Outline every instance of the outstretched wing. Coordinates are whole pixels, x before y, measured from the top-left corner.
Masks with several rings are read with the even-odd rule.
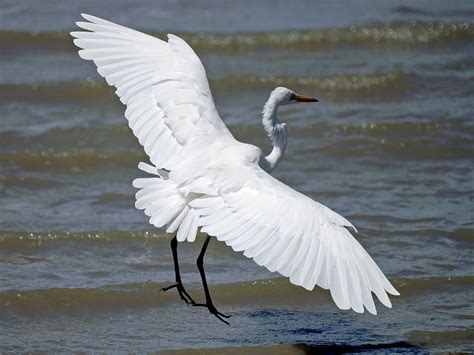
[[[135,135],[143,146],[152,163],[159,168],[171,169],[171,161],[195,135],[231,135],[219,116],[216,110],[203,65],[192,49],[180,38],[170,34],[167,42],[151,36],[90,15],[81,14],[88,22],[76,22],[85,31],[70,32],[75,38],[74,43],[81,48],[78,55],[87,60],[93,60],[100,75],[104,77],[109,84],[117,88],[116,93],[127,107],[125,115]]]
[[[357,312],[363,312],[365,307],[370,313],[377,314],[371,294],[372,291],[386,307],[392,307],[386,291],[394,295],[399,295],[373,260],[348,230],[354,228],[351,223],[335,212],[287,186],[265,172],[257,166],[234,167],[215,172],[210,180],[217,194],[199,197],[189,204],[200,216],[198,224],[202,227],[201,231],[217,237],[236,251],[244,251],[244,255],[253,259],[256,263],[290,278],[290,282],[310,290],[316,285],[329,290],[337,306],[342,309],[352,309]]]

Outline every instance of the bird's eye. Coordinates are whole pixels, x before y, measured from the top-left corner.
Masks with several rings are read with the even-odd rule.
[[[295,100],[296,100],[296,96],[293,92],[290,97],[290,101]]]

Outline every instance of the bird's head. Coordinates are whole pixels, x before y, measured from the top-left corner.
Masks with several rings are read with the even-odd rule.
[[[318,100],[312,97],[297,94],[293,91],[287,88],[283,87],[277,87],[272,91],[271,96],[276,101],[281,105],[287,105],[302,102],[318,102]]]

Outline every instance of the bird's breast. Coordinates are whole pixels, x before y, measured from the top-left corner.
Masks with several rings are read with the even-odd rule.
[[[234,141],[230,144],[217,144],[214,149],[214,156],[215,160],[226,164],[237,165],[241,164],[246,165],[254,164],[258,163],[262,154],[261,149],[253,145],[248,144]]]

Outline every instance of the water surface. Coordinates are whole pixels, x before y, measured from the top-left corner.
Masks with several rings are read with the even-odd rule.
[[[473,3],[468,1],[320,1],[202,2],[142,1],[134,5],[122,0],[97,2],[2,1],[0,16],[0,241],[0,351],[154,351],[213,348],[217,354],[225,351],[298,352],[308,351],[359,352],[381,351],[392,352],[474,351],[473,231],[474,51]],[[122,117],[124,108],[90,62],[80,60],[68,34],[81,12],[88,12],[163,37],[169,32],[181,35],[193,46],[206,67],[219,112],[236,138],[269,149],[270,145],[259,122],[262,106],[274,86],[283,85],[321,100],[317,105],[297,105],[280,109],[280,117],[289,127],[288,153],[274,174],[282,181],[346,216],[359,230],[359,239],[402,295],[394,298],[392,310],[378,304],[379,316],[340,311],[322,288],[308,293],[213,240],[205,262],[213,296],[221,311],[234,315],[228,328],[200,308],[185,307],[174,292],[157,292],[174,279],[168,236],[150,226],[142,212],[134,210],[134,190],[130,182],[139,175],[136,163],[147,158]],[[183,279],[195,299],[203,297],[195,262],[203,237],[193,244],[181,244],[179,249]]]

